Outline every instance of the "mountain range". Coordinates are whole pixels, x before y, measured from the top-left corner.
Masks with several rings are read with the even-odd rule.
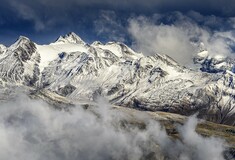
[[[37,44],[26,37],[20,36],[16,42],[8,47],[0,44],[0,90],[2,94],[1,100],[11,97],[12,89],[22,88],[32,96],[43,97],[52,101],[59,101],[70,104],[77,103],[83,104],[94,101],[101,96],[106,98],[111,104],[140,110],[151,111],[161,111],[175,113],[188,116],[198,113],[198,117],[213,122],[235,126],[235,95],[234,84],[235,80],[234,67],[234,60],[227,57],[210,57],[205,48],[201,48],[193,60],[196,64],[200,65],[200,69],[191,69],[181,65],[169,56],[156,53],[155,55],[147,56],[143,53],[139,53],[133,50],[123,43],[117,42],[109,42],[105,44],[96,41],[91,44],[86,43],[75,33],[72,32],[64,36],[60,36],[55,42],[45,45],[41,45]]]

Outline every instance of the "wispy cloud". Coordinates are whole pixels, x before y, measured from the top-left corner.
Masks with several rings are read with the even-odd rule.
[[[98,36],[105,37],[105,39],[107,39],[111,41],[115,41],[124,42],[126,37],[126,31],[122,23],[122,21],[121,19],[117,17],[116,13],[113,11],[102,10],[98,19],[94,21],[95,30],[98,35]]]
[[[17,3],[19,2],[12,0],[14,1],[10,1],[10,3],[12,6],[17,12],[18,16],[20,16],[22,19],[27,20],[33,21],[34,23],[35,30],[38,31],[45,29],[45,25],[41,19],[40,15],[37,15],[37,14],[31,7],[26,5],[27,4],[21,3]]]

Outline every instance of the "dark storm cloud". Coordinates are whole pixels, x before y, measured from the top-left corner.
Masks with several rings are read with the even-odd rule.
[[[19,5],[24,4],[31,7],[35,9],[40,9],[42,7],[48,11],[48,14],[55,14],[61,11],[68,11],[71,13],[77,10],[77,8],[84,8],[101,9],[124,10],[128,11],[137,12],[143,11],[145,12],[168,11],[166,12],[173,11],[181,11],[183,12],[193,10],[205,14],[219,14],[225,16],[235,16],[235,8],[233,0],[203,0],[205,1],[191,0],[148,0],[144,1],[140,0],[128,0],[122,1],[100,0],[61,0],[37,0],[33,1],[25,0],[20,1],[16,1]]]
[[[226,16],[235,16],[235,11],[234,2],[231,0],[216,1],[210,0],[199,1],[193,0],[153,0],[148,0],[144,1],[140,0],[128,0],[121,2],[122,1],[100,0],[33,0],[35,1],[23,0],[20,1],[16,0],[7,1],[5,0],[1,0],[5,5],[1,7],[3,11],[7,15],[9,19],[15,19],[30,20],[34,22],[36,30],[42,30],[45,26],[49,26],[61,22],[66,22],[71,23],[71,20],[75,20],[75,22],[79,20],[84,20],[84,18],[96,18],[97,11],[104,10],[122,11],[126,14],[136,13],[143,14],[150,14],[158,12],[167,12],[176,11],[187,12],[193,10],[202,13],[202,14]]]

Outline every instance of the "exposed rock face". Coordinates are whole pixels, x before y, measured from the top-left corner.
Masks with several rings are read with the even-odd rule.
[[[194,60],[193,58],[194,63],[199,64],[201,65],[200,69],[202,72],[213,73],[220,73],[225,71],[228,70],[232,71],[233,73],[235,72],[235,68],[234,59],[232,58],[220,56],[215,56],[213,57],[209,56],[208,51],[204,50],[200,51],[195,58],[194,56]]]
[[[15,43],[8,48],[6,49],[4,53],[0,55],[0,74],[1,78],[7,81],[12,82],[19,82],[23,84],[30,85],[37,79],[38,79],[39,74],[38,65],[36,64],[40,63],[40,55],[37,53],[35,44],[27,38],[25,37],[20,37]]]
[[[76,88],[77,87],[72,86],[74,85],[68,84],[67,85],[63,87],[58,89],[58,94],[64,96],[66,96],[72,93]]]

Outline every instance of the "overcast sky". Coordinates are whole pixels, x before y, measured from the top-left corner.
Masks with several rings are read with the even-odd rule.
[[[47,43],[54,40],[59,36],[71,31],[76,33],[89,43],[95,40],[105,41],[118,40],[123,41],[126,43],[131,43],[130,35],[128,35],[128,28],[130,19],[141,16],[152,17],[157,14],[166,15],[171,14],[170,19],[166,17],[162,19],[162,23],[170,22],[170,20],[174,20],[171,13],[177,11],[184,15],[190,15],[191,12],[200,13],[198,17],[194,17],[199,25],[204,25],[206,22],[200,16],[214,16],[215,20],[218,16],[221,21],[215,21],[211,27],[223,28],[225,20],[232,17],[235,17],[235,2],[232,0],[205,0],[201,1],[197,0],[130,0],[121,1],[105,0],[23,0],[0,0],[0,43],[8,45],[14,42],[19,35],[24,35],[39,43]]]

